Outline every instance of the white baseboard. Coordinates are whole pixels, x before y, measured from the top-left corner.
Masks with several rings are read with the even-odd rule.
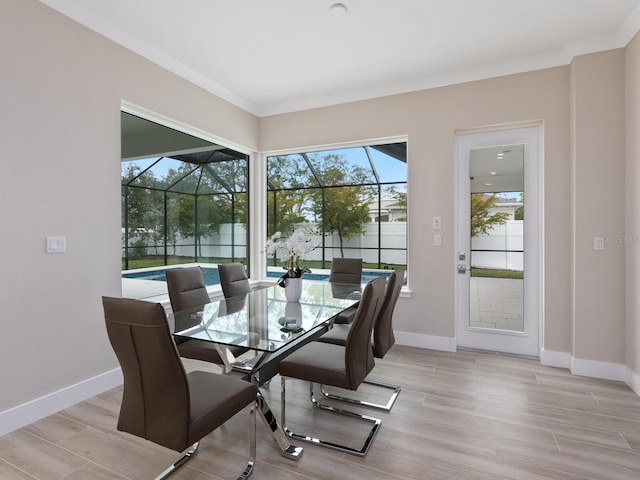
[[[542,349],[541,362],[544,365],[565,368],[569,369],[573,375],[577,375],[625,382],[637,392],[640,387],[640,379],[626,365],[577,358],[566,352],[556,352]],[[636,381],[636,388],[631,384]]]
[[[617,364],[576,358],[572,356],[572,362],[570,370],[573,374],[590,377],[611,380],[622,381],[624,382],[626,378],[626,366],[623,364]]]
[[[554,367],[570,369],[572,357],[568,352],[558,352],[546,350],[543,347],[541,350],[540,361],[542,365],[550,366]]]
[[[396,339],[396,343],[400,345],[451,352],[455,352],[457,348],[456,339],[451,337],[442,337],[403,332],[394,331],[394,335]]]
[[[632,370],[626,366],[626,376],[625,381],[630,388],[632,388],[640,397],[640,375],[636,373]]]
[[[39,398],[33,400],[0,413],[0,436],[16,430],[89,398],[121,384],[123,380],[121,369],[117,368]]]

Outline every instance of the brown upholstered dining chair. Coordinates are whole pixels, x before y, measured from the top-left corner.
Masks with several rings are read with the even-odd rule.
[[[234,297],[252,292],[244,264],[237,263],[219,264],[218,267],[218,272],[220,280],[220,284],[225,298]]]
[[[174,268],[166,270],[166,278],[169,297],[174,314],[175,326],[179,329],[185,329],[198,323],[197,315],[191,315],[211,301],[204,280],[202,271],[199,266]],[[222,365],[226,365],[214,343],[197,339],[188,339],[176,337],[175,341],[181,357],[211,362]],[[227,351],[236,357],[245,353],[248,349],[240,347],[226,347]],[[232,363],[233,358],[227,362]]]
[[[379,428],[382,420],[319,403],[314,396],[314,383],[328,385],[356,391],[375,364],[371,347],[371,330],[384,296],[385,279],[381,277],[368,283],[365,287],[347,338],[345,346],[313,341],[300,348],[281,361],[279,365],[279,372],[281,376],[281,421],[285,433],[291,437],[356,455],[365,455]],[[295,433],[288,429],[286,422],[286,378],[294,378],[310,382],[310,398],[314,407],[348,416],[372,424],[370,431],[361,448],[356,448]]]
[[[160,474],[155,480],[166,478],[197,453],[200,440],[245,408],[249,406],[249,460],[246,468],[238,479],[247,479],[253,471],[256,450],[255,411],[258,392],[256,386],[240,379],[210,372],[196,371],[186,373],[172,338],[165,311],[161,304],[131,299],[103,297],[103,305],[108,336],[122,369],[124,380],[122,401],[117,426],[118,430],[126,432],[179,452],[187,451],[180,459]]]
[[[362,269],[363,262],[362,258],[348,258],[334,257],[332,260],[329,278],[329,283],[348,284],[361,284],[362,280]],[[338,324],[349,324],[353,321],[356,309],[357,308],[353,307],[345,310],[335,317],[333,323]]]
[[[395,343],[392,322],[394,310],[405,278],[405,270],[401,269],[392,272],[388,278],[384,298],[376,319],[374,320],[372,350],[374,357],[382,359],[389,350]],[[329,393],[321,385],[321,391],[324,396],[333,400],[343,401],[369,407],[381,409],[387,411],[391,409],[401,390],[401,387],[367,379],[363,383],[370,385],[392,390],[392,393],[386,404],[380,404]],[[349,333],[350,325],[335,325],[328,332],[319,337],[317,341],[341,345],[345,345]]]

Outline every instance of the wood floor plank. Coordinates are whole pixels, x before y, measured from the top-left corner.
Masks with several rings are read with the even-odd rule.
[[[50,442],[57,443],[62,441],[76,434],[86,428],[88,428],[86,423],[81,423],[58,414],[54,414],[25,427],[23,430]]]
[[[619,433],[633,450],[640,451],[640,433],[636,430],[632,431],[630,430],[628,431],[624,430]]]
[[[86,463],[65,477],[64,480],[127,480],[126,478],[118,474],[112,470],[108,470],[105,468],[96,464],[90,463]]]
[[[135,480],[142,480],[153,478],[159,474],[179,457],[179,453],[167,449],[161,454],[137,446],[127,441],[122,441],[122,433],[105,431],[91,427],[83,430],[74,436],[59,443],[62,447],[71,452],[98,465],[102,465],[128,479]]]
[[[0,478],[4,480],[33,480],[37,477],[35,477],[2,460],[0,460]]]
[[[610,480],[629,480],[638,478],[638,472],[617,463],[618,455],[613,452],[609,460],[605,462],[593,458],[589,458],[585,455],[572,450],[559,451],[551,449],[524,446],[517,443],[510,443],[499,447],[498,456],[506,458],[512,461],[519,461],[524,464],[543,467],[555,471],[573,475],[579,478]]]
[[[72,453],[59,446],[41,439],[21,429],[10,433],[0,438],[0,458],[8,463],[37,478],[56,480],[64,479],[67,475],[86,463],[85,459]]]
[[[624,383],[574,376],[564,369],[541,366],[538,360],[473,351],[441,352],[396,345],[377,365],[370,377],[386,383],[399,384],[403,389],[390,413],[341,404],[342,407],[381,418],[383,422],[366,458],[358,457],[304,443],[305,453],[298,463],[281,456],[267,428],[258,420],[257,457],[254,478],[262,480],[396,479],[423,480],[637,480],[640,476],[640,398]],[[0,478],[10,480],[134,480],[152,478],[178,458],[180,454],[116,430],[122,392],[119,386],[0,438]],[[243,470],[247,454],[247,415],[244,411],[202,441],[199,454],[172,477],[178,480],[211,480],[236,477]],[[366,428],[343,421],[340,416],[311,409],[306,382],[287,381],[287,420],[319,434],[329,434],[346,442],[358,442]],[[280,379],[276,376],[263,393],[274,413],[280,418]],[[220,372],[219,366],[185,359],[185,368]],[[379,399],[386,395],[364,386],[355,396]]]

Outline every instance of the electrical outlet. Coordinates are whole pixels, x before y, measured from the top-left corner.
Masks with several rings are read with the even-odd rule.
[[[596,250],[604,250],[605,248],[605,241],[604,237],[594,237],[593,244],[593,249]]]

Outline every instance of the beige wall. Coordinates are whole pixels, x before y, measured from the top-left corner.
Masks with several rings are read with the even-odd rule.
[[[545,348],[568,353],[571,346],[570,335],[570,226],[569,67],[563,67],[325,108],[264,118],[260,122],[260,151],[267,151],[404,134],[408,135],[409,207],[409,258],[411,298],[400,300],[394,322],[396,330],[430,336],[454,338],[455,334],[454,303],[454,230],[455,132],[461,130],[519,122],[544,121],[544,204],[553,207],[546,209],[544,231],[546,247],[544,265],[547,279],[544,336]],[[442,216],[442,247],[432,247],[431,216]]]
[[[120,295],[120,106],[123,99],[212,133],[253,150],[257,148],[258,119],[102,38],[34,0],[3,0],[0,22],[0,138],[2,166],[0,200],[2,299],[0,362],[0,412],[106,372],[118,366],[105,336],[100,295]],[[45,236],[66,235],[68,254],[45,255]]]
[[[624,90],[624,50],[616,50],[575,58],[571,65],[572,79],[571,101],[572,109],[572,173],[573,264],[573,357],[620,364],[624,362],[624,245],[615,241],[624,237],[624,165],[625,161]],[[605,250],[595,251],[593,241],[595,236],[603,236],[607,240]]]
[[[0,223],[2,230],[2,299],[0,367],[0,413],[114,369],[117,364],[105,337],[100,295],[120,295],[120,106],[123,99],[249,149],[267,151],[407,135],[409,140],[409,257],[412,297],[399,301],[396,330],[429,338],[454,338],[454,153],[455,131],[518,122],[542,121],[544,130],[544,349],[603,362],[622,362],[623,322],[619,291],[623,288],[619,249],[610,248],[600,255],[590,249],[596,231],[608,236],[625,235],[619,217],[624,184],[619,160],[603,164],[608,149],[621,156],[620,113],[622,50],[583,58],[568,66],[296,113],[258,119],[83,28],[34,0],[4,0],[0,26],[0,144],[3,148]],[[640,49],[637,38],[626,52],[628,109],[627,114],[627,236],[640,239],[638,204],[638,154]],[[638,243],[626,245],[627,263],[626,363],[640,373],[638,285]],[[48,256],[44,253],[46,235],[66,235],[69,253]],[[431,247],[431,217],[442,216],[443,247]],[[614,286],[579,278],[572,288],[572,258],[579,262],[575,272],[586,277],[606,277]],[[572,295],[595,309],[573,307]],[[572,117],[576,127],[574,156],[571,147]],[[613,309],[603,320],[599,302]],[[572,164],[577,172],[572,185]],[[572,98],[577,112],[571,116]]]
[[[640,375],[640,218],[640,63],[640,34],[638,34],[626,48],[626,158],[625,187],[626,195],[625,200],[626,214],[625,218],[626,226],[625,237],[626,303],[625,358],[626,364],[636,375]],[[640,392],[640,382],[635,390]]]

